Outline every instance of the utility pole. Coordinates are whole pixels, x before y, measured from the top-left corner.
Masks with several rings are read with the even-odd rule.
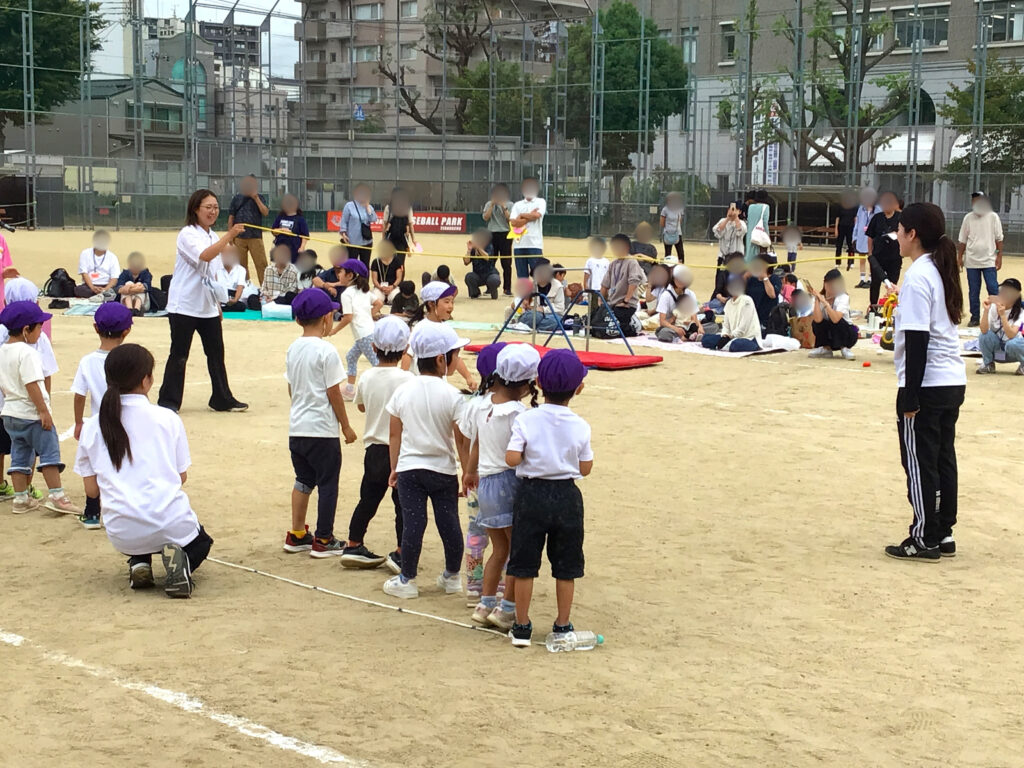
[[[973,123],[969,178],[971,189],[976,190],[982,188],[982,175],[983,167],[982,158],[984,143],[985,106],[988,48],[991,35],[991,24],[990,15],[983,12],[982,6],[979,2],[976,6],[977,20],[975,61],[974,98],[972,112],[972,123]]]

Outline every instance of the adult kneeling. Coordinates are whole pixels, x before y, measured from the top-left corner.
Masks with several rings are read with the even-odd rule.
[[[177,257],[169,291],[167,308],[171,335],[171,346],[159,395],[158,405],[178,411],[182,401],[186,367],[194,334],[198,332],[206,356],[213,391],[208,405],[215,411],[245,411],[248,406],[235,399],[229,387],[225,365],[220,301],[213,277],[220,266],[219,254],[244,230],[244,225],[236,225],[220,238],[210,229],[220,213],[216,196],[208,188],[193,192],[188,202],[186,226],[180,230],[177,240]]]

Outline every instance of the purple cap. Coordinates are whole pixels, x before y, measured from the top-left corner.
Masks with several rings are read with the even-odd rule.
[[[340,268],[358,275],[364,277],[364,278],[369,276],[368,268],[365,263],[357,259],[350,258],[341,264]]]
[[[4,325],[11,332],[19,331],[25,327],[44,322],[53,316],[43,311],[35,301],[26,301],[9,302],[0,314],[0,324]]]
[[[495,372],[498,353],[506,346],[507,342],[498,342],[485,346],[479,351],[476,363],[476,367],[478,372],[482,378],[486,378],[490,376]]]
[[[318,288],[307,288],[300,292],[294,299],[291,306],[294,319],[302,321],[316,319],[332,313],[339,309],[339,304],[332,302],[328,294]]]
[[[131,309],[118,302],[108,302],[99,306],[94,316],[94,323],[98,330],[105,333],[120,333],[132,327],[133,319]]]
[[[548,352],[542,357],[537,370],[538,382],[542,390],[550,392],[574,392],[580,385],[587,374],[587,370],[573,351],[565,349],[556,349]]]

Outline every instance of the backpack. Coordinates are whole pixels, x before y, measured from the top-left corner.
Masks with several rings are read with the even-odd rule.
[[[791,306],[787,303],[783,303],[775,305],[770,311],[765,326],[767,334],[774,334],[782,336],[790,336],[790,324],[789,320],[791,311]]]
[[[43,295],[54,298],[69,298],[74,297],[76,284],[74,280],[64,268],[58,268],[52,272],[49,278],[44,285],[42,291]]]

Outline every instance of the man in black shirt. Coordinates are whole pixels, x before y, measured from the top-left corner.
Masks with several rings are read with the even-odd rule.
[[[258,182],[255,176],[250,174],[242,179],[239,185],[239,193],[234,196],[229,207],[228,228],[237,223],[263,226],[263,217],[269,214],[266,198],[258,193]],[[238,251],[241,265],[248,271],[250,253],[252,256],[255,282],[261,284],[268,264],[261,230],[248,228],[233,241]]]
[[[853,232],[858,206],[857,197],[850,191],[843,193],[840,200],[838,212],[834,223],[833,236],[835,243],[835,263],[838,268],[841,264],[844,245],[848,256],[847,269],[851,268],[854,262],[853,255],[855,251]]]
[[[882,192],[878,198],[882,211],[871,218],[866,232],[870,251],[869,262],[871,267],[870,306],[877,306],[881,284],[887,280],[894,285],[898,283],[901,273],[902,259],[896,235],[899,226],[901,202],[894,192]]]

